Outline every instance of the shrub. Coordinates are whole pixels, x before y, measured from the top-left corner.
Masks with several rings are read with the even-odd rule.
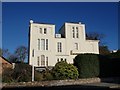
[[[2,74],[2,82],[9,83],[14,81],[12,77],[13,70],[11,68],[8,68],[4,69],[4,70]]]
[[[46,70],[42,72],[44,80],[53,80],[54,79],[52,73],[52,71],[47,69]]]
[[[43,74],[37,71],[35,71],[35,81],[40,81],[44,80],[43,75]]]
[[[74,64],[78,69],[79,74],[79,78],[90,78],[95,77],[99,75],[99,62],[98,55],[92,54],[80,54],[76,56],[74,60]]]
[[[71,64],[66,63],[68,62],[62,61],[57,63],[56,63],[55,67],[52,69],[52,73],[54,78],[57,79],[74,79],[78,78],[79,75],[76,67]]]
[[[118,54],[117,56],[118,52],[110,54],[114,56],[110,56],[106,55],[108,56],[99,55],[100,71],[100,77],[119,77],[120,75],[120,71],[117,69],[120,68],[120,59]]]
[[[24,63],[19,63],[15,65],[15,67],[14,71],[12,75],[14,80],[16,80],[16,82],[24,82],[31,81],[31,68],[33,68],[29,65]]]

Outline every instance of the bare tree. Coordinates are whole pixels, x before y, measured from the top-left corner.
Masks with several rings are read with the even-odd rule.
[[[10,53],[8,49],[1,49],[0,47],[0,56],[2,56],[6,58],[7,60],[10,55]]]
[[[2,56],[2,49],[0,47],[0,56]]]
[[[15,54],[11,54],[8,59],[10,61],[14,63],[19,62],[18,59],[18,58]]]
[[[102,39],[105,38],[105,35],[101,33],[94,32],[90,32],[86,34],[86,39],[89,40],[101,40],[99,41],[100,47],[102,45],[103,47],[104,43],[102,40]]]
[[[28,54],[28,52],[27,47],[23,46],[19,46],[17,49],[16,47],[15,54],[17,56],[18,60],[24,62]]]
[[[89,40],[99,40],[99,48],[100,54],[101,54],[105,55],[110,53],[110,52],[107,45],[104,45],[106,44],[102,41],[105,37],[105,35],[100,33],[95,32],[91,32],[86,34],[86,39]]]

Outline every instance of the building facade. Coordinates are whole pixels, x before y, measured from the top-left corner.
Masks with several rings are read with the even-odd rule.
[[[37,23],[30,20],[29,33],[29,63],[30,65],[34,65],[36,67],[44,67],[53,66],[59,61],[63,60],[68,62],[69,63],[73,63],[73,59],[74,59],[76,55],[86,53],[90,53],[99,54],[99,44],[98,46],[99,40],[86,40],[85,25],[86,24],[76,23],[64,23],[64,25],[60,28],[59,33],[60,34],[55,34],[55,25],[53,24]]]

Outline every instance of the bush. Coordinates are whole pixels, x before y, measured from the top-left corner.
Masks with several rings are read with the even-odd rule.
[[[74,79],[78,78],[79,75],[76,67],[71,64],[66,63],[68,62],[63,61],[56,63],[56,64],[52,71],[52,74],[55,79]]]
[[[43,74],[37,71],[35,71],[35,81],[40,81],[44,80],[43,75]]]
[[[2,74],[2,82],[9,83],[14,81],[12,77],[13,69],[9,68],[8,68],[4,69],[4,70]]]
[[[99,62],[98,55],[92,54],[80,54],[76,56],[74,60],[74,64],[78,69],[79,74],[79,78],[90,78],[95,77],[99,75]]]
[[[44,80],[53,80],[54,79],[52,73],[52,71],[48,69],[46,69],[46,70],[42,72],[42,73]]]
[[[120,71],[118,70],[120,67],[120,59],[118,53],[119,52],[115,53],[110,54],[113,56],[110,56],[106,55],[108,56],[99,55],[99,59],[100,69],[100,77],[119,77],[120,75]]]
[[[31,68],[33,68],[29,65],[24,63],[19,63],[15,65],[15,67],[14,71],[12,75],[13,79],[17,81],[15,82],[26,82],[31,81],[31,71],[32,73]]]

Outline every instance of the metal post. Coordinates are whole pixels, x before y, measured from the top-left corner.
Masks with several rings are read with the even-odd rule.
[[[32,65],[32,81],[34,81],[34,65]]]

